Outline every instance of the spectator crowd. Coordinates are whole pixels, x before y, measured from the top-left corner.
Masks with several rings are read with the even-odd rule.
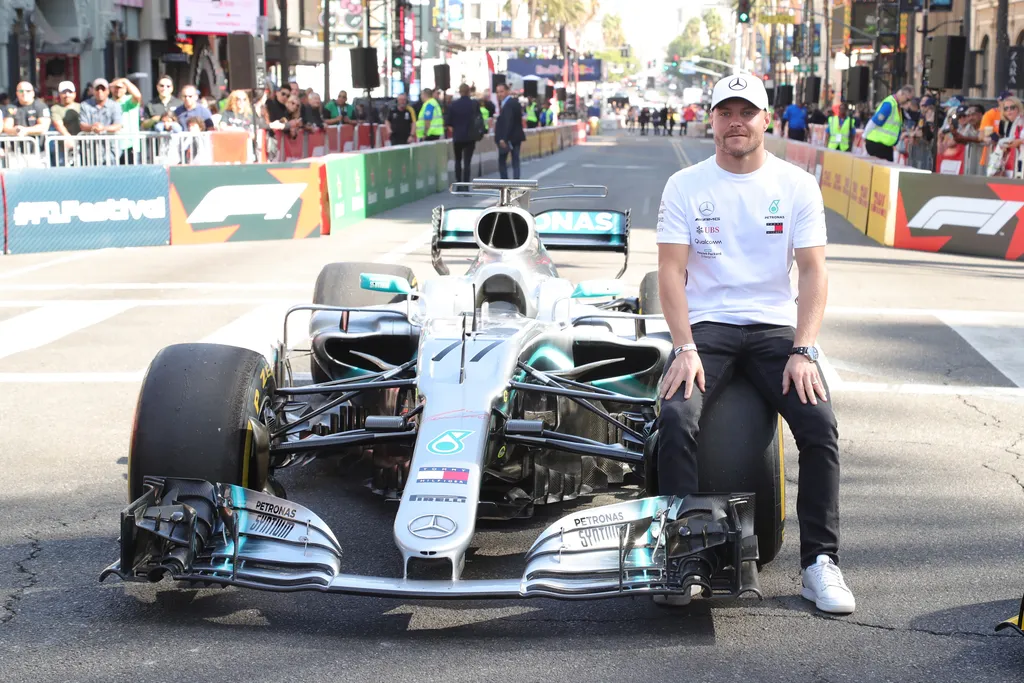
[[[488,90],[480,93],[467,84],[459,85],[457,97],[448,92],[423,89],[417,102],[410,103],[405,93],[388,100],[363,99],[353,104],[344,90],[326,102],[311,88],[301,88],[295,80],[278,86],[271,82],[263,91],[225,90],[219,99],[205,94],[193,83],[178,84],[166,74],[156,80],[156,97],[147,102],[131,78],[96,78],[80,91],[72,81],[61,81],[55,93],[41,94],[30,82],[17,83],[13,98],[0,92],[0,168],[4,165],[5,140],[35,141],[34,151],[48,159],[50,166],[155,163],[171,147],[178,152],[182,163],[202,163],[209,160],[202,133],[221,130],[248,131],[254,159],[260,132],[267,133],[268,158],[275,160],[279,136],[296,137],[337,125],[372,124],[382,126],[384,139],[392,146],[451,137],[457,148],[457,179],[468,175],[475,143],[491,132],[502,103]],[[554,125],[561,109],[531,96],[521,101],[521,129]],[[505,140],[514,159],[513,166],[518,168],[518,149]]]

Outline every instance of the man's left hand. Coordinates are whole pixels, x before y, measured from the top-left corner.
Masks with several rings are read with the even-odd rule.
[[[827,395],[817,369],[817,365],[802,355],[795,354],[790,356],[783,374],[782,387],[782,395],[787,395],[791,387],[795,388],[802,403],[806,404],[809,400],[812,405],[817,405],[817,398],[827,402]]]

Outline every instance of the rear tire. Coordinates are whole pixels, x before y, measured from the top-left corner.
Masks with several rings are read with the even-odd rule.
[[[707,493],[755,493],[755,530],[759,546],[759,565],[765,565],[776,557],[783,543],[785,520],[785,484],[781,418],[746,377],[737,373],[722,391],[719,398],[703,412],[699,425],[698,456],[699,491]],[[640,309],[643,314],[661,314],[657,271],[645,274],[640,286]],[[657,431],[649,438],[645,450],[645,479],[648,495],[657,495]]]
[[[418,283],[411,268],[402,265],[365,262],[339,262],[328,264],[322,268],[315,285],[313,299],[313,304],[346,307],[360,307],[382,305],[402,302],[407,299],[407,295],[373,291],[362,288],[360,274],[366,272],[386,274],[405,278],[414,289]],[[313,382],[319,384],[333,379],[315,358],[311,358],[311,371]]]
[[[149,476],[193,478],[263,490],[269,476],[269,437],[265,422],[276,386],[271,367],[264,356],[252,350],[217,344],[192,343],[171,345],[161,350],[150,364],[140,390],[128,458],[129,497],[133,502],[144,493],[143,478]]]

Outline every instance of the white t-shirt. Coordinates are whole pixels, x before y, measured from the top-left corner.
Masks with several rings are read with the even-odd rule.
[[[722,170],[714,157],[679,171],[669,178],[663,193],[657,228],[657,242],[690,245],[685,284],[691,324],[707,321],[735,324],[771,324],[797,326],[796,288],[790,278],[795,248],[822,246],[827,242],[824,206],[821,191],[813,175],[769,153],[764,165],[753,173],[738,175]]]

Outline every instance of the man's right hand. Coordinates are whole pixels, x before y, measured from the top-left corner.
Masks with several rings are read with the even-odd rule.
[[[677,356],[672,362],[670,368],[662,382],[661,391],[661,399],[666,400],[670,399],[681,386],[685,385],[683,399],[690,399],[695,383],[701,392],[705,391],[705,378],[703,366],[697,351],[685,351]]]

